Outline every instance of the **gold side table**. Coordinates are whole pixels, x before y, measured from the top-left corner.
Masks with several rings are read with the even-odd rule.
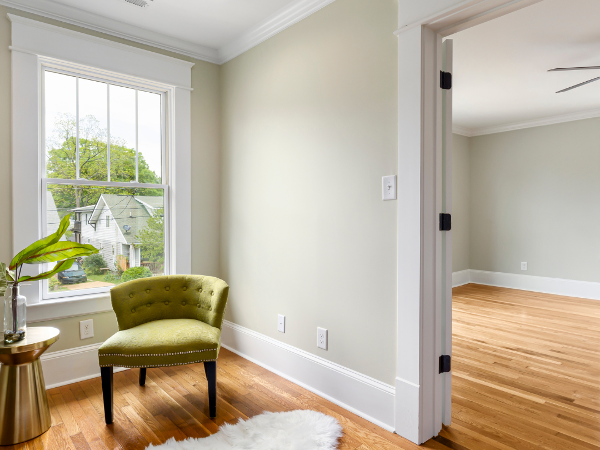
[[[28,327],[25,340],[10,344],[6,344],[0,339],[0,361],[2,365],[0,371],[0,445],[11,445],[19,443],[35,438],[49,429],[51,425],[51,420],[41,363],[39,358],[59,337],[59,330],[52,327]]]

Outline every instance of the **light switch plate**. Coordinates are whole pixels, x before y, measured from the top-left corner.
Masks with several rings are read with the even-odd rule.
[[[91,338],[94,336],[93,323],[93,319],[87,319],[89,320],[80,321],[80,338],[81,340]]]
[[[396,175],[386,176],[382,177],[383,200],[396,200],[397,198]]]
[[[280,314],[278,316],[278,331],[284,333],[285,333],[285,316]]]

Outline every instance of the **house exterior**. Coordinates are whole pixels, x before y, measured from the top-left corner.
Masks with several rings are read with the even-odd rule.
[[[96,204],[73,209],[73,229],[76,234],[81,234],[76,239],[82,243],[94,245],[100,252],[107,264],[108,268],[112,270],[119,266],[123,269],[130,267],[137,267],[141,265],[141,247],[136,238],[138,232],[145,227],[149,218],[158,210],[163,208],[163,197],[102,194]]]

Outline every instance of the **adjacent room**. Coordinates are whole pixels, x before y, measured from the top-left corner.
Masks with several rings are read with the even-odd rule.
[[[548,0],[451,36],[454,45],[453,146],[453,418],[452,431],[480,440],[481,449],[493,430],[513,448],[524,448],[544,442],[550,448],[594,448],[598,445],[599,357],[597,342],[600,337],[600,235],[596,226],[600,217],[600,84],[583,82],[599,77],[600,69],[548,71],[557,68],[596,66],[599,59],[595,40],[599,33],[593,19],[600,11],[597,1],[568,2]]]

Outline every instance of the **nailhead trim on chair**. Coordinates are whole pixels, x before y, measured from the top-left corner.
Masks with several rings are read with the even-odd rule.
[[[113,367],[136,368],[157,368],[170,366],[183,365],[198,363],[200,362],[217,361],[217,359],[210,359],[206,360],[202,360],[186,362],[170,364],[164,364],[151,366],[145,365],[125,366],[127,365],[100,365],[100,367]]]
[[[99,354],[99,357],[115,356],[130,357],[135,357],[158,356],[171,356],[175,355],[195,353],[200,352],[213,351],[217,350],[216,348],[214,349],[209,349],[197,350],[182,352],[167,353],[153,354]]]

